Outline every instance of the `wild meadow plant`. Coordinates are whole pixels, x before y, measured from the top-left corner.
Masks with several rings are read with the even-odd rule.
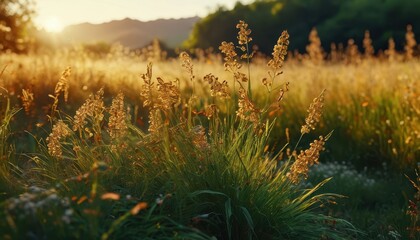
[[[407,177],[411,183],[415,190],[414,198],[409,200],[409,203],[408,208],[406,213],[410,218],[410,226],[406,229],[409,231],[409,235],[410,239],[415,239],[419,237],[420,235],[420,220],[419,218],[420,214],[419,210],[420,202],[420,177],[418,171],[420,167],[419,165],[417,170],[416,168],[416,175],[413,181],[411,179]]]
[[[11,107],[9,98],[7,96],[7,90],[0,87],[0,199],[20,192],[21,188],[18,183],[16,177],[20,174],[19,169],[17,166],[16,156],[14,153],[14,146],[10,143],[11,134],[10,127],[10,123],[15,114],[16,114],[17,110]],[[3,73],[4,69],[0,74],[0,77]]]
[[[70,70],[64,72],[54,92],[49,119],[52,130],[46,141],[39,140],[39,152],[31,157],[32,168],[26,170],[37,189],[53,189],[26,193],[17,198],[11,198],[3,202],[3,208],[15,204],[14,211],[22,211],[21,215],[10,211],[4,213],[8,221],[0,225],[5,238],[30,236],[43,237],[73,237],[95,239],[124,239],[128,238],[151,239],[354,239],[360,233],[349,222],[322,213],[317,208],[339,195],[315,193],[330,179],[323,180],[308,189],[299,183],[308,176],[309,166],[318,163],[319,155],[331,133],[312,142],[307,150],[297,151],[299,143],[319,123],[324,102],[324,90],[311,104],[296,146],[284,146],[285,152],[271,152],[269,144],[275,122],[275,113],[281,109],[282,100],[288,89],[288,83],[278,83],[289,43],[287,31],[283,32],[274,48],[272,58],[268,63],[268,77],[261,81],[269,95],[276,96],[273,102],[267,101],[261,104],[255,101],[256,95],[252,92],[257,81],[251,79],[250,30],[245,22],[239,21],[238,46],[233,43],[222,42],[220,49],[224,57],[224,67],[233,77],[232,81],[225,80],[221,81],[211,72],[202,79],[210,87],[211,100],[201,99],[196,90],[196,79],[193,62],[187,53],[180,53],[181,65],[187,72],[192,91],[186,94],[180,89],[180,82],[168,80],[164,77],[153,78],[153,67],[151,63],[147,66],[147,72],[141,76],[142,83],[139,93],[143,100],[143,107],[148,109],[148,131],[141,130],[131,123],[131,115],[122,93],[118,94],[109,106],[104,100],[104,88],[100,89],[85,101],[72,117],[57,109],[61,94],[67,99]],[[54,201],[57,208],[46,208],[44,203]],[[46,216],[41,218],[23,217],[29,214]],[[60,227],[61,231],[50,231],[49,227]],[[241,72],[244,63],[248,70]],[[41,225],[36,230],[29,227]],[[238,47],[243,55],[235,52]]]

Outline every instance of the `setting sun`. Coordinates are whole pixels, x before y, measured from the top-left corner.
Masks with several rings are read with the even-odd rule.
[[[62,31],[64,27],[64,26],[60,20],[56,17],[48,17],[43,24],[43,28],[48,32],[57,33]]]

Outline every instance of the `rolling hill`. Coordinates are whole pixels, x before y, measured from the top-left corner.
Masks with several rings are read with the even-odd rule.
[[[90,43],[94,42],[119,43],[125,46],[133,49],[142,47],[150,43],[155,38],[157,38],[163,42],[169,47],[178,47],[185,40],[186,40],[194,25],[200,18],[198,17],[190,17],[192,18],[172,19],[161,19],[145,22],[128,18],[121,20],[114,20],[109,22],[98,24],[84,23],[75,25],[71,25],[65,28],[59,37],[62,43]]]

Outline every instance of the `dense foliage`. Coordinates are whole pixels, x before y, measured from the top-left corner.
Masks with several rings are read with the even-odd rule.
[[[308,41],[307,36],[313,27],[317,28],[325,49],[329,49],[330,43],[347,43],[349,38],[354,38],[357,44],[361,47],[364,31],[369,30],[376,49],[386,49],[390,37],[394,38],[397,43],[397,49],[403,49],[405,28],[409,24],[413,25],[414,33],[419,31],[415,29],[420,27],[420,16],[417,9],[420,9],[420,1],[404,0],[372,0],[368,1],[358,0],[341,1],[337,0],[262,0],[246,5],[238,2],[232,11],[221,7],[197,23],[189,39],[185,42],[185,46],[189,48],[199,47],[203,48],[216,47],[224,40],[235,40],[235,33],[229,30],[230,26],[236,23],[239,19],[243,19],[253,26],[253,35],[256,40],[253,44],[257,45],[260,51],[271,53],[271,43],[276,41],[277,36],[284,29],[288,29],[292,39],[290,49],[297,49],[301,52],[305,50]]]
[[[34,12],[33,8],[34,8],[33,2],[30,0],[2,0],[0,3],[0,51],[4,51],[9,50],[15,52],[23,52],[27,50],[30,45],[29,43],[33,40],[30,35],[31,30],[33,30],[32,19]]]

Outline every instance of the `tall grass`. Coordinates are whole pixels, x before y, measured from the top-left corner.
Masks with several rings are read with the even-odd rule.
[[[420,74],[418,59],[412,58],[406,62],[382,60],[357,56],[342,58],[349,64],[318,61],[323,53],[314,48],[314,55],[297,62],[297,57],[285,62],[289,37],[286,31],[282,33],[269,59],[250,53],[251,33],[246,23],[239,22],[238,44],[223,42],[220,48],[221,54],[215,54],[206,59],[192,59],[187,52],[180,53],[180,60],[157,58],[153,65],[140,56],[121,50],[100,58],[77,49],[43,56],[0,54],[0,64],[8,65],[1,77],[1,85],[5,91],[2,103],[0,190],[2,197],[0,217],[7,220],[0,224],[0,230],[3,238],[28,238],[32,237],[106,239],[351,239],[367,237],[345,220],[333,216],[333,208],[327,205],[342,196],[323,192],[331,185],[329,176],[306,182],[310,166],[326,160],[345,161],[360,168],[379,169],[388,164],[396,172],[412,168],[419,157],[418,100],[417,78]],[[349,190],[340,192],[360,199],[351,186]],[[313,48],[319,47],[317,36],[312,33]],[[12,130],[17,151],[11,146],[10,126]],[[339,216],[354,216],[346,212],[338,211]],[[318,159],[325,146],[328,152]],[[338,176],[335,182],[346,183]],[[19,113],[10,109],[24,108]],[[367,238],[380,235],[369,233]]]
[[[271,79],[262,83],[271,95],[278,97],[273,101],[255,101],[257,94],[252,94],[256,83],[252,79],[247,25],[242,22],[236,27],[241,28],[239,42],[248,62],[244,63],[238,57],[233,43],[222,43],[221,49],[225,57],[225,69],[234,79],[221,82],[215,75],[207,74],[204,82],[196,81],[193,62],[187,53],[181,53],[182,66],[187,70],[179,79],[188,79],[185,87],[178,79],[170,80],[171,76],[154,77],[152,64],[148,64],[146,73],[139,78],[144,82],[129,82],[143,99],[127,102],[122,88],[116,97],[105,96],[118,88],[119,81],[107,83],[99,82],[89,83],[95,90],[78,109],[74,109],[72,92],[78,88],[84,89],[86,82],[76,82],[72,76],[80,71],[77,66],[63,72],[56,84],[44,83],[50,99],[40,101],[41,93],[21,74],[25,106],[29,106],[28,99],[44,106],[44,119],[37,118],[29,127],[44,125],[52,127],[48,136],[34,135],[38,142],[37,152],[30,154],[30,166],[23,170],[30,179],[21,178],[28,186],[25,193],[2,202],[2,216],[8,220],[0,225],[4,238],[38,237],[57,238],[120,239],[132,238],[149,239],[318,239],[353,239],[360,233],[349,222],[322,213],[319,208],[338,196],[334,194],[319,194],[315,193],[330,179],[326,179],[308,189],[299,183],[307,176],[308,167],[318,162],[319,155],[330,135],[313,142],[307,150],[298,152],[299,142],[315,129],[320,119],[324,98],[324,92],[312,102],[301,130],[299,140],[284,160],[282,151],[276,152],[268,151],[276,121],[270,113],[279,111],[282,98],[287,90],[283,84],[274,81],[281,73],[288,43],[288,32],[283,32],[276,45],[269,65]],[[138,127],[138,115],[143,114],[132,110],[137,109],[148,109],[146,117],[140,120],[148,123]],[[4,84],[12,90],[16,86],[16,82],[6,80]],[[210,98],[201,98],[199,94],[210,90]],[[248,67],[248,73],[241,73],[243,63]],[[197,90],[197,86],[206,86],[207,90]],[[235,83],[236,87],[231,90],[230,83]],[[15,92],[8,97],[14,98]],[[39,112],[33,116],[43,115]]]
[[[17,181],[16,177],[19,173],[19,169],[17,167],[17,162],[13,144],[11,140],[10,123],[17,111],[16,109],[12,109],[10,105],[10,101],[7,96],[7,90],[2,88],[0,90],[0,199],[10,196],[17,193],[21,190],[21,187]],[[0,74],[0,78],[2,76],[4,69]]]

